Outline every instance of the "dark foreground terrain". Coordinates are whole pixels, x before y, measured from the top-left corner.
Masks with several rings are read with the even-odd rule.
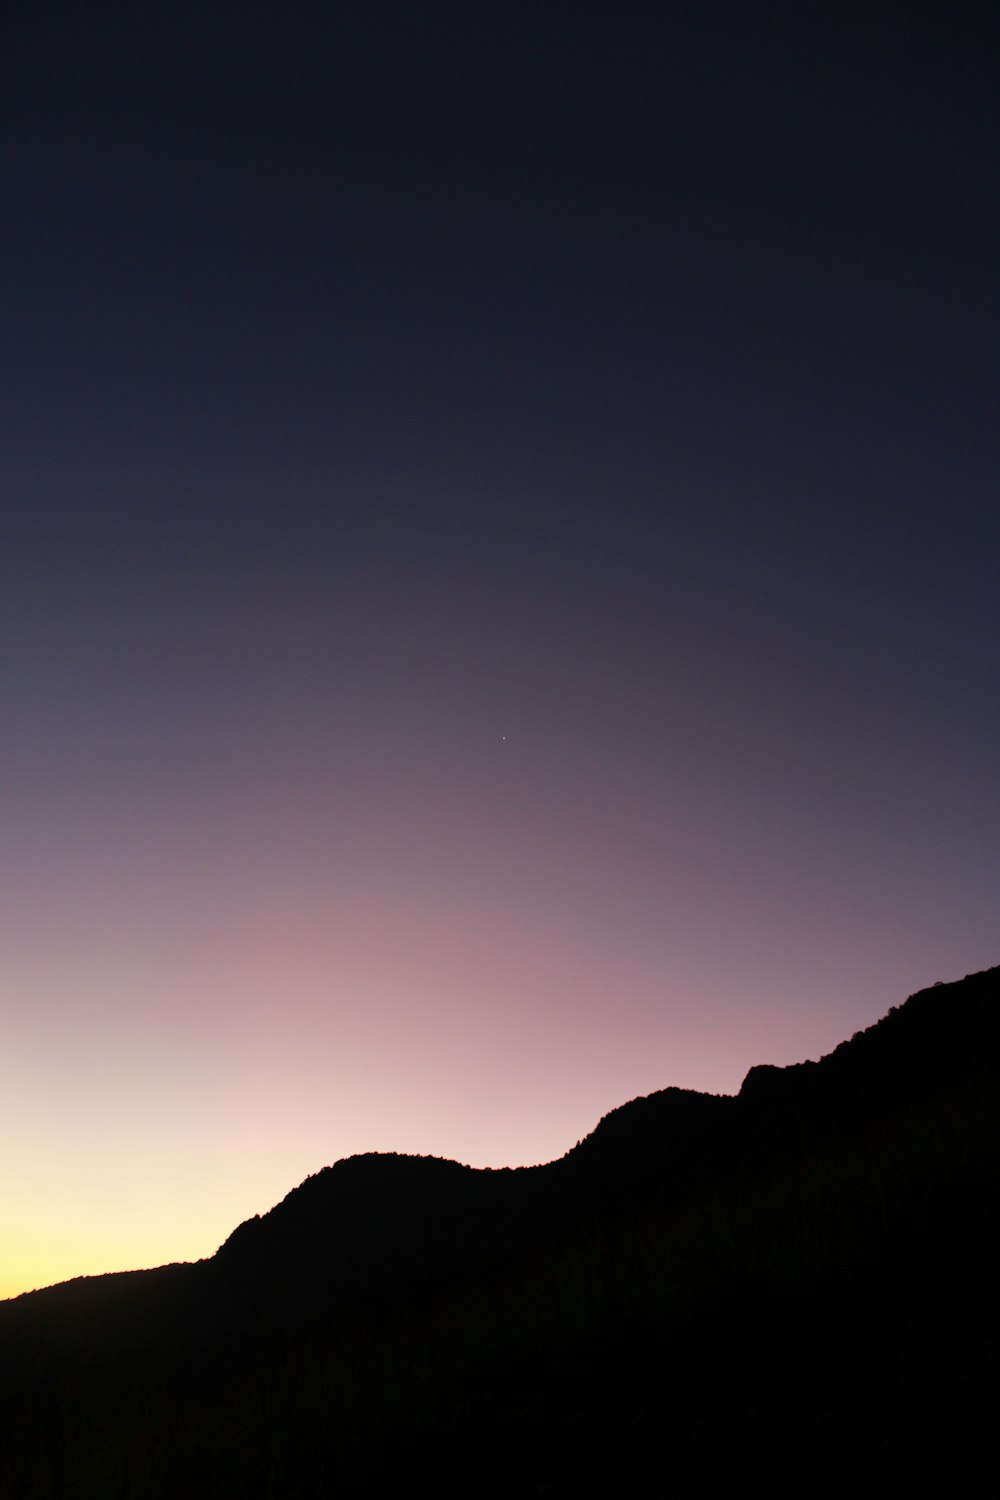
[[[735,1099],[669,1089],[618,1108],[560,1162],[520,1171],[482,1172],[437,1159],[362,1155],[307,1179],[270,1213],[241,1225],[210,1261],[71,1282],[0,1304],[0,1494],[13,1500],[367,1496],[418,1488],[437,1496],[663,1495],[764,1489],[790,1495],[978,1493],[995,1469],[1000,1422],[994,1213],[998,1193],[1000,968],[921,992],[817,1063],[752,1070]]]

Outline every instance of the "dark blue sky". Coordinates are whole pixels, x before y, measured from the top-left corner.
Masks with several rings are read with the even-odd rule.
[[[71,1134],[105,1182],[128,1170],[108,1143],[126,1136],[179,1182],[194,1150],[209,1166],[188,1241],[100,1244],[85,1265],[77,1220],[52,1222],[79,1269],[203,1252],[238,1219],[348,1149],[432,1150],[472,1161],[536,1161],[626,1097],[671,1083],[734,1089],[749,1065],[830,1047],[911,989],[998,961],[997,105],[995,7],[961,4],[183,5],[8,8],[1,47],[0,817],[11,1128],[49,1143],[53,1162]],[[46,1222],[56,1180],[25,1159],[20,1223]],[[262,1075],[283,1123],[259,1119]],[[164,1126],[182,1099],[191,1139]]]

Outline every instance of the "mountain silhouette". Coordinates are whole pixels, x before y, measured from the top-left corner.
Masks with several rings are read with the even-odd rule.
[[[386,1495],[424,1475],[435,1495],[647,1494],[696,1483],[711,1490],[752,1479],[780,1493],[840,1495],[971,1488],[988,1456],[998,1410],[992,1221],[997,1199],[999,968],[922,991],[817,1062],[752,1068],[736,1097],[669,1088],[617,1108],[560,1160],[534,1168],[482,1170],[435,1158],[373,1153],[340,1161],[307,1179],[269,1212],[240,1224],[208,1261],[77,1280],[0,1303],[0,1493],[13,1496]]]

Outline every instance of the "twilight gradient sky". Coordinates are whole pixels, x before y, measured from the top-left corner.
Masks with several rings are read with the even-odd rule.
[[[200,1257],[310,1173],[355,1150],[402,1150],[500,1166],[556,1157],[621,1101],[672,1084],[732,1093],[752,1063],[815,1057],[919,987],[1000,961],[1000,632],[998,628],[997,7],[834,3],[232,4],[29,6],[14,2],[6,17],[0,83],[3,293],[0,586],[0,1296],[74,1275]]]

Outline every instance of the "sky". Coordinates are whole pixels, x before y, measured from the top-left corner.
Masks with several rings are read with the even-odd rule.
[[[671,1085],[732,1094],[752,1064],[817,1057],[919,988],[1000,962],[1000,628],[998,620],[997,8],[854,3],[378,4],[23,5],[13,0],[0,34],[0,1139],[0,1297],[68,1277],[198,1258],[319,1168],[353,1152],[397,1150],[501,1167],[557,1158],[624,1100]]]

